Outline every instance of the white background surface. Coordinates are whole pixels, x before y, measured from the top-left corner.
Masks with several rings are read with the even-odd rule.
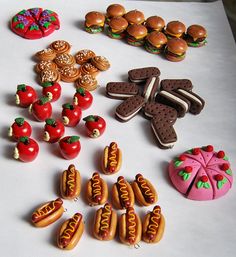
[[[1,184],[0,189],[1,204],[0,225],[0,255],[5,257],[80,256],[148,256],[160,256],[164,257],[175,256],[235,256],[236,226],[235,222],[236,204],[236,191],[234,186],[225,197],[214,201],[202,202],[190,201],[177,192],[170,183],[166,170],[168,162],[176,155],[192,147],[213,144],[217,150],[224,149],[230,158],[233,171],[236,165],[236,148],[235,143],[236,117],[235,113],[236,105],[236,50],[231,31],[221,2],[211,3],[166,3],[125,1],[124,5],[128,11],[136,8],[143,11],[147,17],[151,15],[160,15],[167,21],[179,19],[188,26],[195,23],[203,24],[208,30],[208,46],[197,49],[189,49],[186,60],[180,63],[172,63],[158,56],[152,55],[139,48],[132,47],[123,42],[112,40],[103,34],[95,35],[88,34],[81,29],[85,14],[92,10],[104,11],[110,2],[102,1],[82,1],[77,0],[63,1],[13,1],[1,0],[0,21],[1,34],[0,81],[1,88],[0,101],[1,120],[0,125],[1,136],[0,141]],[[118,239],[108,242],[100,242],[91,236],[91,225],[96,208],[89,207],[84,200],[83,192],[78,202],[64,201],[64,205],[68,210],[59,221],[44,229],[37,229],[30,224],[31,213],[40,204],[58,197],[58,181],[61,173],[70,163],[74,163],[81,173],[83,180],[83,185],[96,169],[100,171],[100,157],[104,147],[115,140],[123,151],[123,166],[119,173],[105,178],[111,188],[119,174],[132,181],[136,173],[140,172],[154,184],[159,194],[159,202],[166,219],[166,228],[164,237],[159,244],[151,245],[141,242],[138,250],[121,244]],[[41,89],[36,81],[33,69],[35,63],[32,57],[36,51],[46,48],[53,40],[64,39],[72,44],[72,53],[84,48],[94,50],[97,54],[106,56],[111,62],[111,69],[99,75],[98,79],[101,86],[94,94],[94,104],[82,115],[95,114],[103,116],[107,122],[107,130],[101,138],[95,140],[85,137],[83,121],[76,128],[66,129],[66,135],[77,134],[81,136],[82,149],[79,157],[69,162],[59,156],[57,146],[44,143],[41,138],[43,123],[36,122],[28,115],[27,110],[15,106],[14,99],[17,84],[28,83],[40,93]],[[170,150],[160,150],[156,145],[151,131],[149,122],[139,115],[127,123],[120,123],[114,119],[114,109],[121,102],[104,97],[104,89],[107,82],[127,80],[128,69],[143,66],[157,66],[161,71],[161,78],[190,78],[194,85],[194,91],[204,98],[206,102],[205,108],[199,116],[188,115],[177,121],[175,127],[179,138],[174,148]],[[11,32],[8,27],[9,19],[20,10],[38,6],[54,10],[60,15],[61,29],[48,37],[32,41],[23,39]],[[38,158],[33,163],[22,163],[13,159],[12,155],[15,143],[7,139],[7,129],[17,116],[24,116],[33,126],[33,138],[39,140],[40,150]],[[74,250],[66,252],[56,248],[56,233],[62,222],[78,211],[82,213],[86,222],[85,231],[80,242]],[[54,117],[59,117],[62,104],[71,100],[75,90],[72,84],[62,83],[63,90],[61,100],[53,105]],[[154,206],[146,208],[135,207],[141,217]]]

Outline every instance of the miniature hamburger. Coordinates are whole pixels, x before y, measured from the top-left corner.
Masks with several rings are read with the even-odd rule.
[[[169,40],[168,41],[165,48],[165,56],[169,61],[176,62],[182,61],[185,57],[187,48],[188,48],[187,44],[184,39],[178,38],[173,38]]]
[[[114,39],[119,39],[124,38],[125,34],[125,31],[128,26],[128,24],[127,20],[122,17],[115,17],[110,20],[108,30],[108,36]]]
[[[123,16],[126,12],[125,8],[122,5],[118,4],[112,4],[108,6],[106,10],[106,21],[108,24],[110,20],[115,17],[119,17]]]
[[[104,28],[105,17],[102,13],[94,11],[87,13],[85,17],[85,29],[88,33],[92,33],[93,34],[102,32]]]
[[[144,44],[144,40],[147,35],[148,32],[146,27],[142,25],[135,24],[128,26],[128,27],[126,31],[127,33],[127,40],[128,44],[135,46],[142,46]]]
[[[148,18],[147,19],[145,23],[145,27],[146,26],[149,32],[156,31],[161,31],[163,30],[165,26],[165,22],[161,17],[157,16],[152,16]]]
[[[145,41],[145,42],[144,46],[147,51],[153,54],[160,54],[161,50],[163,49],[167,42],[167,39],[164,33],[155,31],[152,32],[146,36]]]
[[[207,43],[206,39],[207,35],[207,31],[206,30],[203,26],[194,24],[194,25],[189,26],[187,30],[186,37],[185,39],[188,45],[192,47],[199,47],[203,46]]]
[[[165,33],[168,39],[173,38],[179,38],[183,36],[186,30],[186,28],[184,24],[182,22],[178,21],[172,21],[168,23],[165,30]]]
[[[145,20],[145,18],[143,12],[136,10],[132,10],[130,11],[124,15],[124,17],[128,22],[130,25],[137,24],[142,24]]]

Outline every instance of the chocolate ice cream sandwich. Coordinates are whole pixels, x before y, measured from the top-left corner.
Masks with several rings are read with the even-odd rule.
[[[160,85],[160,89],[162,90],[173,91],[171,90],[184,89],[190,91],[191,91],[193,87],[192,82],[188,79],[163,79],[165,80],[161,80]]]
[[[154,100],[156,95],[158,91],[159,85],[159,77],[157,76],[152,76],[148,78],[145,84],[143,93],[143,97],[144,97],[146,102],[151,101],[153,101]]]
[[[115,99],[125,99],[132,96],[137,95],[139,92],[139,88],[135,83],[129,82],[109,82],[106,86],[106,93],[108,97]]]
[[[160,70],[156,67],[147,67],[143,68],[133,69],[128,72],[129,80],[132,82],[137,83],[141,83],[146,81],[149,77],[154,76],[160,76]]]
[[[128,98],[117,107],[116,110],[115,114],[118,120],[125,122],[129,120],[139,113],[138,112],[142,109],[142,108],[145,104],[145,101],[143,97],[139,95],[137,95]]]

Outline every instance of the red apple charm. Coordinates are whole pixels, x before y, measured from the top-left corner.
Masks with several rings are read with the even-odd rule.
[[[43,97],[37,100],[32,104],[31,104],[29,108],[29,112],[34,116],[36,120],[40,121],[44,121],[51,116],[52,112],[52,108],[51,103],[50,103],[48,98],[47,97]]]
[[[75,95],[74,93],[73,101],[74,105],[78,105],[82,110],[86,110],[87,109],[91,106],[93,101],[93,97],[91,93],[89,91],[82,88],[77,88],[76,91]]]
[[[78,124],[82,116],[82,112],[80,107],[73,104],[74,105],[67,103],[62,106],[63,107],[62,114],[63,123],[65,126],[74,127]]]
[[[37,156],[39,151],[39,147],[37,142],[31,138],[27,137],[20,137],[18,142],[14,150],[14,158],[17,159],[18,159],[24,162],[30,162],[34,160]]]
[[[17,141],[19,138],[25,136],[30,137],[32,132],[32,128],[30,124],[23,118],[21,117],[19,117],[15,119],[15,121],[11,126],[8,131],[8,136],[12,138]]]
[[[15,100],[16,104],[22,107],[27,107],[31,104],[37,99],[37,95],[35,90],[30,86],[23,84],[21,84],[17,86],[17,90],[15,96]]]
[[[43,140],[50,143],[54,143],[58,141],[64,135],[65,129],[63,124],[60,120],[56,120],[49,118],[50,119],[46,119],[45,123],[46,123],[44,127],[44,133]]]
[[[80,139],[79,136],[65,136],[67,137],[63,137],[59,142],[60,151],[63,157],[68,160],[73,159],[78,155],[81,149],[81,145],[79,139]]]
[[[42,93],[44,96],[48,97],[49,101],[54,102],[58,100],[60,98],[61,94],[61,87],[59,83],[55,82],[44,82],[42,85],[43,88]]]
[[[106,127],[106,123],[105,121],[102,117],[95,115],[89,115],[83,119],[85,122],[85,124],[87,131],[88,136],[92,138],[96,138],[101,136],[104,132]]]

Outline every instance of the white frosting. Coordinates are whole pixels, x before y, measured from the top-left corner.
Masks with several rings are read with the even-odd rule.
[[[163,143],[157,133],[152,123],[151,122],[151,126],[155,135],[157,138],[160,144],[165,147],[172,148],[174,145],[173,141],[172,143]]]
[[[140,105],[140,108],[130,115],[126,117],[123,116],[116,112],[116,115],[121,119],[125,121],[126,121],[130,119],[136,115],[142,107]]]
[[[138,83],[145,81],[145,79],[130,79],[131,82]]]
[[[190,93],[189,92],[182,89],[178,89],[178,91],[184,95],[189,97],[190,98],[191,98],[196,101],[201,105],[202,105],[202,102],[199,100],[201,99],[199,99],[195,96]]]
[[[188,105],[185,101],[178,97],[168,92],[163,90],[163,91],[160,92],[160,94],[167,96],[170,98],[174,99],[174,100],[184,106],[185,110],[185,112],[187,112],[189,107],[188,106]]]
[[[148,101],[149,98],[154,85],[157,78],[158,77],[152,77],[152,78],[149,84],[144,96],[146,102],[147,101]]]
[[[111,96],[118,97],[128,98],[134,95],[132,94],[120,94],[107,92],[107,94]]]

